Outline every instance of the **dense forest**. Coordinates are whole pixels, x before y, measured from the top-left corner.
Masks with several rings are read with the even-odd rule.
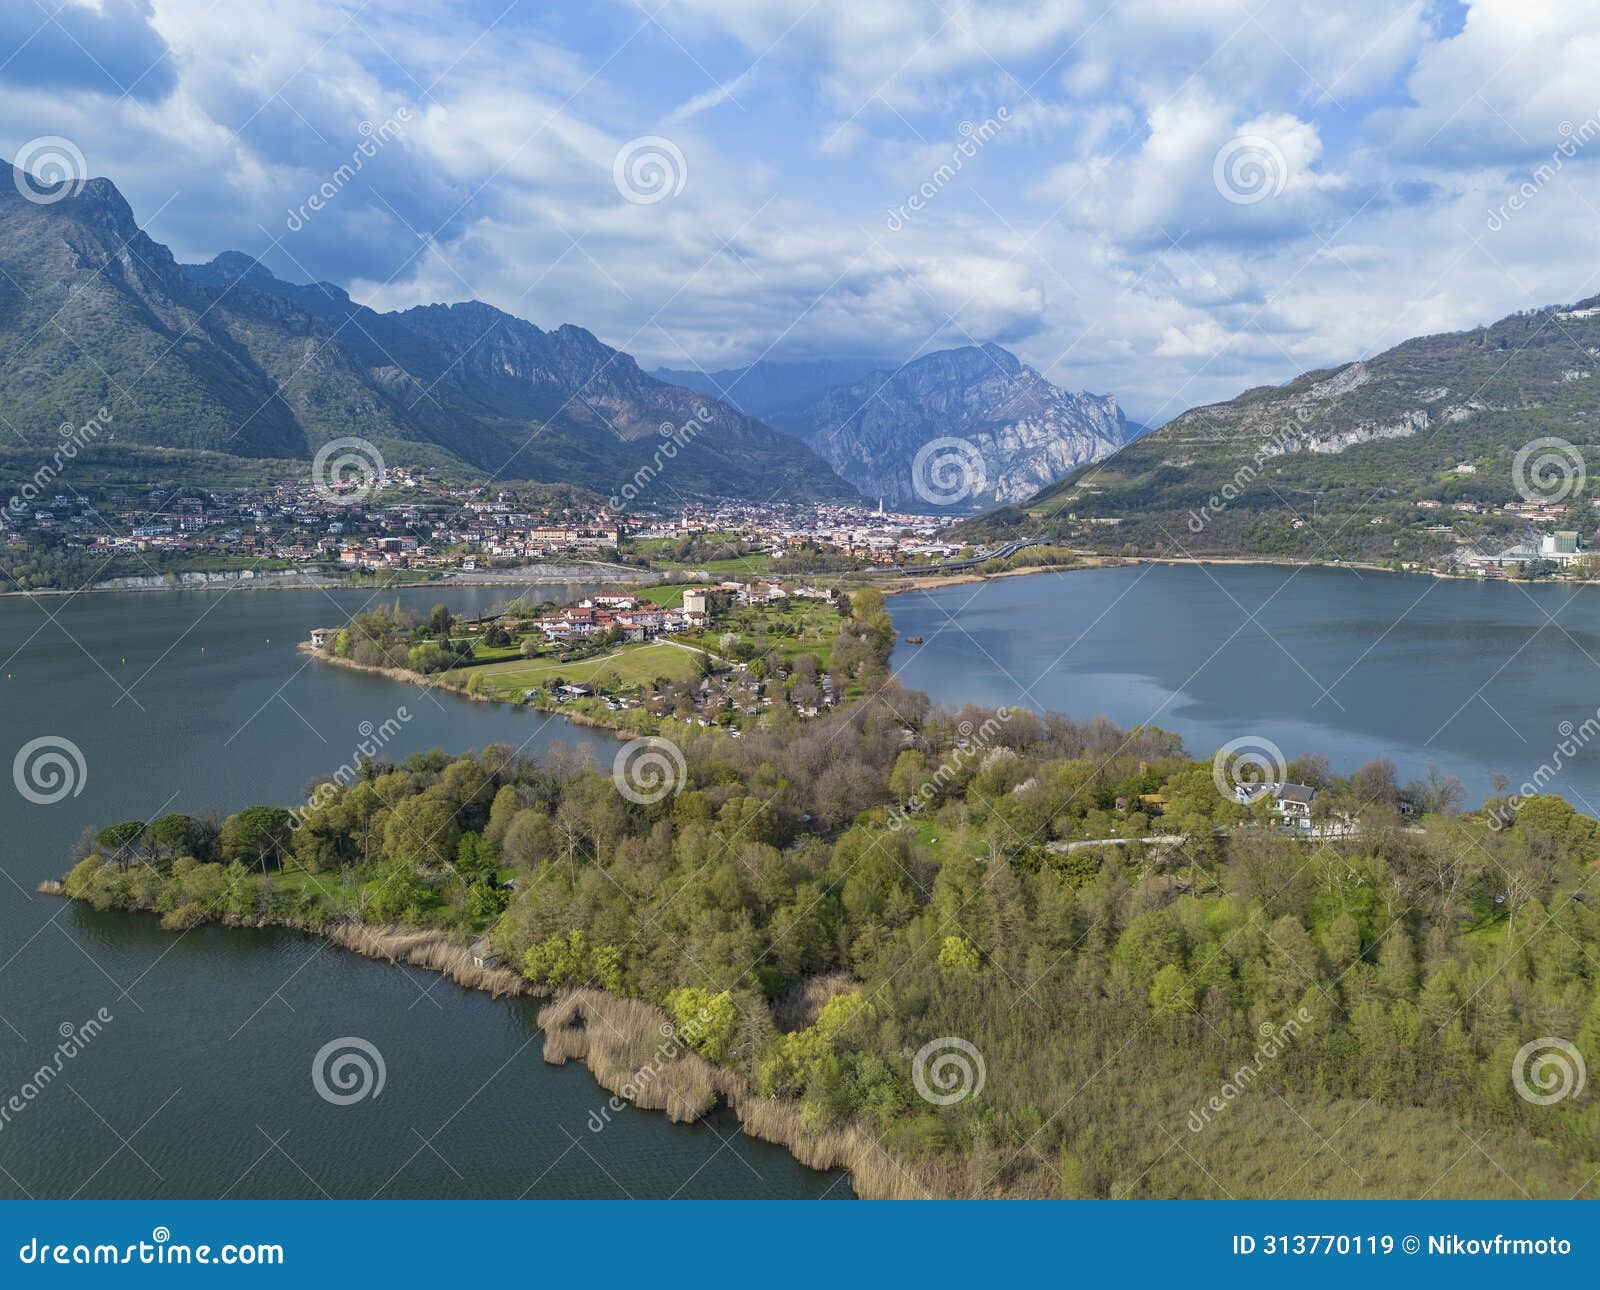
[[[771,727],[742,735],[669,724],[673,751],[648,784],[562,749],[531,759],[508,747],[364,763],[356,777],[324,784],[302,811],[260,805],[223,820],[188,813],[114,825],[84,839],[66,891],[97,906],[155,911],[174,930],[208,920],[397,923],[480,937],[542,987],[593,986],[664,1006],[703,1057],[741,1073],[765,1096],[798,1100],[810,1125],[860,1124],[900,1160],[935,1163],[955,1193],[1083,1197],[1592,1195],[1600,1162],[1600,1111],[1580,1072],[1600,1060],[1600,916],[1584,898],[1600,854],[1596,823],[1549,795],[1465,811],[1459,784],[1442,777],[1402,787],[1385,761],[1339,777],[1317,756],[1291,763],[1289,776],[1318,790],[1309,826],[1285,828],[1265,799],[1245,805],[1168,733],[1014,710],[943,711],[887,675],[888,617],[871,598],[858,604],[846,656],[861,697],[811,722],[775,713]]]

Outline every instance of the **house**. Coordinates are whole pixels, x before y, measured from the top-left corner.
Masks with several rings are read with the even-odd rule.
[[[334,635],[336,629],[328,628],[315,628],[310,632],[310,642],[313,648],[319,650],[325,648],[326,644],[330,637]]]
[[[1285,823],[1292,826],[1309,829],[1311,805],[1316,796],[1316,790],[1309,785],[1270,781],[1263,783],[1246,783],[1235,785],[1235,798],[1243,805],[1250,806],[1265,797],[1269,797],[1276,812]]]

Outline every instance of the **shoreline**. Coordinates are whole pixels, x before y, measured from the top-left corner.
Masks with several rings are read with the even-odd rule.
[[[580,1061],[602,1091],[610,1094],[591,1115],[605,1125],[620,1103],[643,1110],[664,1111],[673,1123],[696,1123],[724,1105],[735,1114],[744,1135],[782,1147],[799,1163],[817,1171],[843,1171],[859,1199],[931,1199],[959,1195],[954,1176],[939,1169],[932,1175],[892,1156],[863,1124],[848,1122],[818,1130],[806,1126],[800,1103],[761,1096],[743,1075],[707,1061],[684,1042],[665,1011],[644,1000],[588,987],[553,990],[538,986],[507,966],[477,966],[469,949],[440,931],[389,925],[341,923],[315,927],[292,919],[222,920],[221,927],[286,932],[321,939],[347,952],[388,964],[413,966],[438,973],[464,989],[486,992],[495,999],[543,999],[535,1023],[544,1036],[542,1059],[552,1067]],[[58,879],[38,883],[36,891],[76,903]]]
[[[262,591],[369,591],[387,593],[417,588],[468,589],[479,587],[527,587],[568,585],[573,583],[628,584],[637,583],[650,584],[667,580],[672,576],[655,570],[632,570],[627,567],[601,563],[592,566],[600,572],[570,576],[553,574],[531,578],[495,577],[468,580],[441,578],[378,584],[323,578],[312,581],[280,580],[273,575],[191,584],[178,582],[160,586],[120,586],[97,584],[79,588],[48,588],[0,591],[0,599],[57,596],[74,597],[84,595],[135,595],[180,592],[210,593],[241,590]]]
[[[1109,556],[1085,553],[1085,558],[1073,564],[1025,566],[988,573],[966,572],[945,576],[930,574],[907,578],[881,589],[885,598],[908,593],[1023,576],[1145,565],[1192,566],[1216,565],[1229,566],[1256,566],[1378,573],[1398,577],[1421,577],[1444,581],[1458,581],[1486,585],[1490,584],[1584,586],[1588,583],[1548,579],[1529,580],[1486,577],[1474,574],[1448,573],[1430,569],[1396,570],[1384,565],[1350,561],[1336,563],[1247,556],[1183,557],[1159,556]]]
[[[464,687],[433,680],[426,675],[406,669],[359,663],[315,648],[307,641],[300,641],[296,647],[299,652],[313,660],[359,672],[378,675],[392,681],[445,692],[475,702],[502,704],[512,708],[526,708],[548,716],[558,716],[577,726],[605,731],[622,741],[632,737],[632,733],[621,726],[604,721],[587,713],[541,702],[525,701],[521,703],[494,695],[472,692]]]

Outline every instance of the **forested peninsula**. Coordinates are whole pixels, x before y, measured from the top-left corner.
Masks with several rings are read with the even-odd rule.
[[[484,989],[545,995],[546,1058],[582,1057],[612,1092],[689,1119],[726,1100],[752,1132],[784,1143],[810,1164],[848,1167],[860,1195],[1116,1197],[1592,1197],[1600,1165],[1600,1111],[1580,1072],[1600,1060],[1600,917],[1586,898],[1600,858],[1597,824],[1552,795],[1499,798],[1465,811],[1460,785],[1440,775],[1406,786],[1382,760],[1341,776],[1315,755],[1289,762],[1275,793],[1229,782],[1220,760],[1195,760],[1170,733],[1015,709],[946,711],[891,679],[889,616],[869,597],[844,624],[843,700],[809,720],[785,707],[740,733],[668,718],[606,766],[560,748],[533,758],[506,747],[361,761],[358,775],[312,782],[304,806],[259,805],[220,820],[201,811],[112,824],[84,836],[61,890],[98,908],[149,911],[175,932],[206,922],[297,927],[355,949],[428,964]],[[1274,799],[1311,801],[1301,820]]]

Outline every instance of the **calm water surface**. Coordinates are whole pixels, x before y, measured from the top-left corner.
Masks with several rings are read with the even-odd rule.
[[[780,1149],[739,1136],[731,1116],[693,1127],[671,1125],[662,1114],[624,1109],[597,1135],[586,1122],[608,1099],[581,1065],[546,1066],[532,1005],[472,994],[430,973],[373,963],[291,934],[203,928],[175,937],[147,917],[100,913],[32,891],[66,867],[68,848],[85,826],[172,810],[297,801],[309,776],[350,759],[364,721],[379,725],[403,703],[413,716],[388,748],[397,757],[437,746],[457,751],[499,741],[537,751],[559,740],[610,758],[611,739],[532,712],[435,696],[376,677],[306,663],[293,648],[311,626],[340,622],[369,599],[365,592],[239,591],[0,599],[0,772],[23,743],[44,733],[69,737],[82,749],[89,769],[82,794],[50,806],[31,805],[4,783],[0,796],[0,1108],[56,1050],[62,1024],[82,1023],[104,1006],[114,1018],[96,1040],[0,1125],[0,1196],[205,1197],[615,1197],[850,1196],[843,1177],[804,1169]],[[344,1108],[324,1103],[310,1083],[312,1057],[326,1041],[349,1034],[369,1039],[384,1055],[387,1077],[381,1097]],[[505,588],[399,592],[414,609],[443,600],[458,612],[483,608],[517,593]]]
[[[293,647],[311,626],[338,622],[367,599],[361,592],[241,591],[0,600],[0,771],[24,742],[44,733],[69,737],[82,748],[90,769],[81,795],[46,807],[0,791],[0,1105],[54,1052],[62,1023],[80,1023],[105,1006],[115,1020],[34,1099],[0,1122],[0,1196],[848,1196],[840,1176],[804,1170],[779,1149],[738,1137],[726,1116],[700,1127],[673,1126],[660,1114],[624,1110],[598,1135],[586,1123],[607,1098],[580,1065],[545,1066],[531,1006],[473,995],[429,973],[377,964],[292,935],[203,929],[173,937],[147,918],[104,914],[32,893],[35,882],[62,872],[70,844],[86,825],[183,809],[296,801],[311,774],[349,759],[364,722],[380,724],[403,703],[414,716],[390,748],[398,756],[436,746],[458,751],[501,740],[536,751],[558,740],[610,756],[610,739],[537,714],[424,693],[374,677],[306,664]],[[1343,769],[1386,754],[1411,778],[1438,764],[1482,795],[1497,770],[1519,783],[1551,757],[1564,721],[1578,727],[1600,704],[1600,590],[1472,584],[1339,571],[1142,566],[1011,579],[898,597],[891,604],[899,631],[927,639],[894,655],[904,681],[947,703],[1017,704],[1174,729],[1198,756],[1243,735],[1273,740],[1288,754],[1321,751]],[[321,1101],[309,1080],[313,1054],[330,1038],[362,1035],[384,1054],[388,1080],[380,1098],[341,1109]],[[1600,747],[1573,756],[1554,784],[1592,809],[1600,800]],[[417,609],[444,598],[456,611],[480,609],[511,593],[490,588],[400,592]]]
[[[1504,772],[1516,786],[1557,755],[1556,744],[1600,707],[1600,588],[1475,583],[1341,570],[1255,566],[1149,566],[1060,572],[897,596],[890,604],[900,633],[925,636],[925,645],[898,645],[893,664],[905,682],[948,703],[1015,704],[1081,716],[1104,715],[1122,725],[1150,723],[1180,733],[1192,755],[1205,756],[1236,737],[1266,737],[1289,756],[1318,751],[1344,772],[1375,756],[1392,757],[1404,778],[1422,777],[1431,764],[1462,778],[1475,803],[1490,792],[1490,776]],[[1600,738],[1565,761],[1551,786],[1600,815]]]

